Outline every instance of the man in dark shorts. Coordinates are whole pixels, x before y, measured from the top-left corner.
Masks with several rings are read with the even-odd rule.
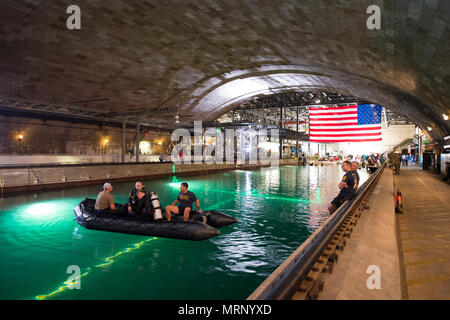
[[[182,183],[180,187],[180,192],[177,198],[172,205],[168,205],[165,209],[167,217],[167,221],[171,221],[171,214],[184,215],[184,221],[187,221],[189,219],[189,215],[192,210],[192,206],[194,201],[196,202],[197,210],[201,212],[199,201],[193,192],[188,191],[188,183]],[[180,203],[178,207],[175,204]]]
[[[344,161],[342,165],[342,169],[345,173],[339,185],[340,192],[337,197],[334,198],[331,203],[328,207],[329,212],[331,214],[341,205],[347,200],[351,200],[353,198],[355,190],[355,178],[354,174],[351,170],[351,161]]]

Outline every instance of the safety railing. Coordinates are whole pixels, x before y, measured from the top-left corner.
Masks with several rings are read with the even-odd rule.
[[[345,202],[298,248],[248,297],[248,300],[280,300],[291,299],[300,286],[331,241],[347,217],[360,203],[366,194],[375,184],[381,175],[386,163],[385,161],[359,188],[353,200]]]

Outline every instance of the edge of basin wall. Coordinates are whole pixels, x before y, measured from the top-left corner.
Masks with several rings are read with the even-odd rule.
[[[200,170],[188,171],[184,172],[166,173],[145,175],[98,179],[67,181],[65,182],[33,184],[5,187],[3,189],[3,196],[5,197],[18,194],[19,193],[25,193],[42,192],[62,188],[69,188],[76,187],[99,184],[100,185],[107,181],[112,183],[133,181],[140,180],[156,179],[173,176],[183,176],[206,175],[214,173],[236,170],[255,170],[264,167],[270,167],[270,165],[241,165],[237,167]],[[280,162],[279,166],[292,165],[290,162],[282,163]]]

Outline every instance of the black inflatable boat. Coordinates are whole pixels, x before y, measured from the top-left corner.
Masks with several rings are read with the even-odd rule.
[[[235,223],[237,220],[229,215],[213,210],[203,212],[203,215],[194,212],[188,221],[184,222],[182,217],[174,215],[169,223],[166,219],[159,220],[155,220],[150,216],[139,217],[133,216],[129,216],[127,212],[127,207],[121,204],[115,204],[118,213],[110,214],[95,214],[95,199],[87,198],[74,208],[74,213],[78,224],[87,228],[92,229],[124,233],[189,240],[204,240],[220,234],[220,231],[214,229]],[[206,216],[206,224],[202,222]]]

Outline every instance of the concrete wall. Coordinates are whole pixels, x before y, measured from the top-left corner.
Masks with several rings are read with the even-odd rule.
[[[68,187],[77,185],[94,184],[100,184],[106,181],[127,181],[138,179],[176,175],[202,174],[217,171],[240,169],[250,169],[263,166],[259,163],[255,165],[244,164],[237,167],[233,164],[183,164],[174,166],[170,161],[166,163],[132,164],[87,165],[83,166],[60,166],[25,168],[6,168],[0,169],[0,177],[4,192],[8,193],[25,190],[41,190],[59,187]],[[294,165],[298,162],[294,159],[280,159],[280,165]]]
[[[0,114],[0,154],[9,155],[29,155],[33,154],[46,155],[50,154],[57,155],[84,155],[107,154],[121,154],[122,136],[122,129],[118,127],[104,126],[48,120],[44,121],[39,119],[16,117],[7,117]],[[148,141],[150,145],[151,154],[161,154],[167,152],[170,142],[170,133],[159,131],[149,130],[147,136],[141,135],[141,141]],[[126,145],[128,150],[132,150],[134,146],[134,142],[136,131],[133,127],[126,130]],[[24,135],[22,141],[19,141],[18,134]],[[109,142],[105,145],[102,141],[107,138]],[[160,146],[158,142],[162,143]]]
[[[41,154],[39,155],[0,155],[0,166],[8,166],[46,164],[52,164],[56,165],[63,164],[82,164],[105,163],[121,163],[121,154],[85,155],[63,155]],[[139,160],[141,162],[159,162],[159,155],[140,155]],[[125,155],[125,162],[135,162],[135,155]]]

